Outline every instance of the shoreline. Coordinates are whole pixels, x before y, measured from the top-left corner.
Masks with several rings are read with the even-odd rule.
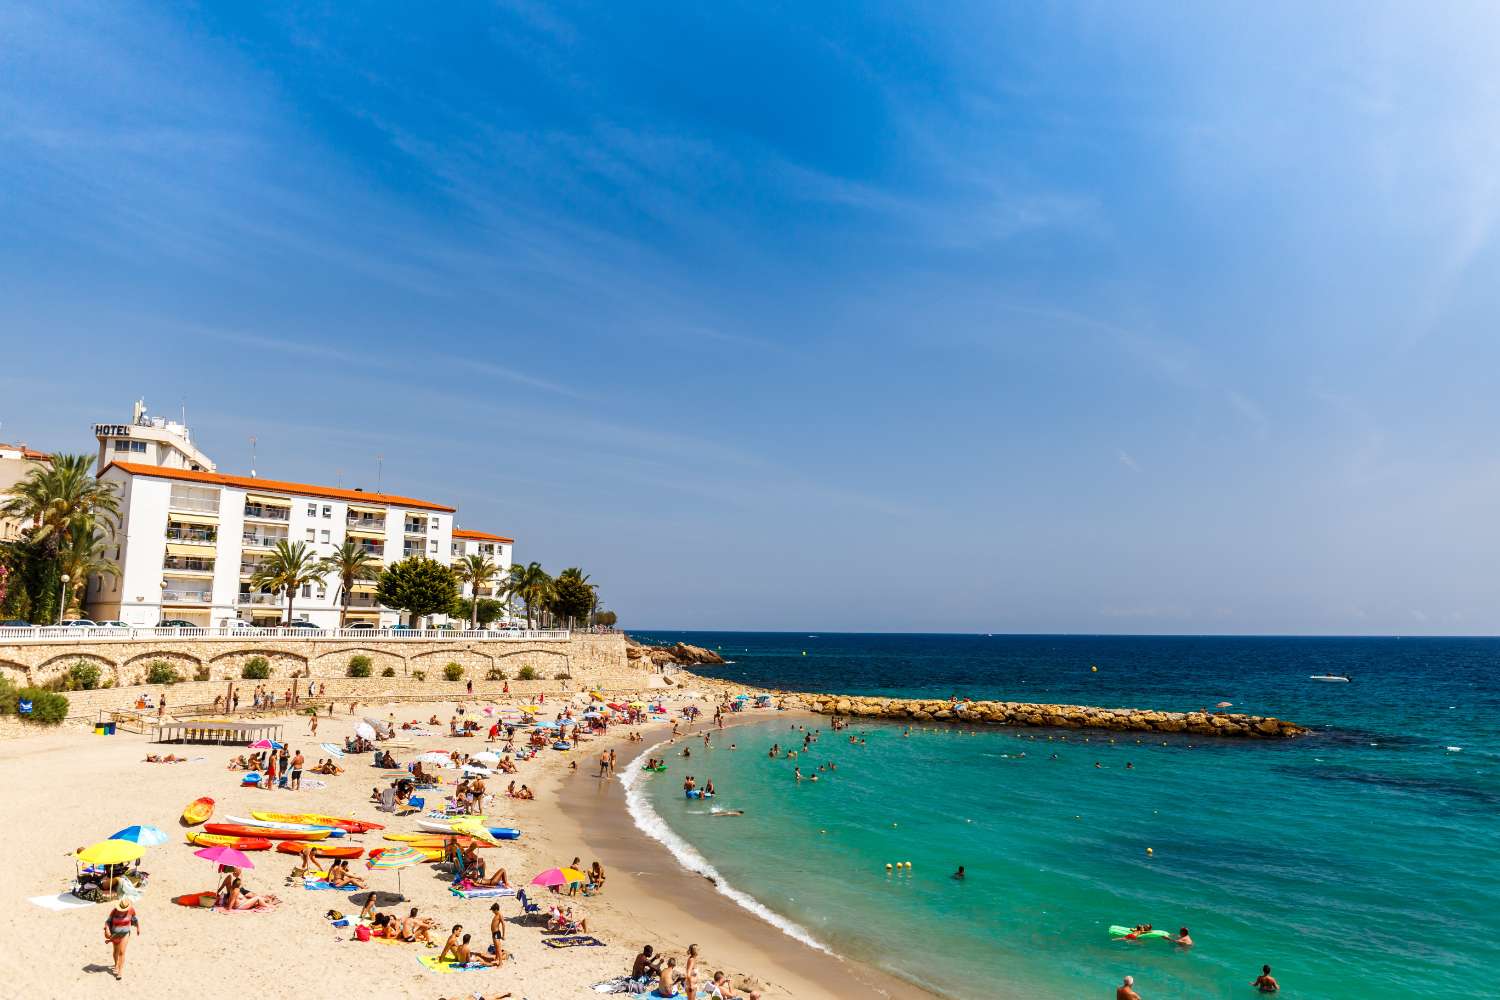
[[[703,874],[690,870],[666,845],[639,828],[627,806],[625,790],[618,777],[603,779],[581,773],[572,776],[571,786],[586,781],[594,786],[587,794],[547,799],[558,804],[557,824],[588,847],[587,857],[598,856],[614,879],[624,875],[643,900],[633,909],[645,925],[661,929],[642,941],[660,949],[684,948],[687,942],[699,943],[706,956],[729,955],[736,970],[777,970],[773,973],[755,971],[752,976],[767,987],[767,995],[841,998],[857,992],[876,996],[944,1000],[941,996],[896,975],[822,947],[809,944],[725,895]],[[822,717],[804,710],[790,709],[767,715],[725,719],[725,730],[775,720],[818,722]],[[657,743],[649,738],[631,753],[621,753],[621,774]],[[680,739],[713,728],[712,719],[682,728]],[[735,890],[763,906],[753,894],[736,885]],[[708,968],[722,967],[709,960]]]

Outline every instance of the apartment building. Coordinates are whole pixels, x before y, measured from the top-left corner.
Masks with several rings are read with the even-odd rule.
[[[32,470],[50,462],[50,455],[29,448],[26,444],[0,444],[0,494],[26,479]],[[28,524],[0,515],[0,542],[16,540]]]
[[[455,564],[470,555],[480,555],[491,560],[498,570],[489,584],[479,588],[479,598],[502,599],[512,563],[512,552],[514,539],[501,535],[467,529],[455,528],[452,533],[451,560]],[[465,582],[462,586],[463,597],[474,597],[474,587]]]
[[[454,552],[453,507],[429,501],[359,490],[221,474],[213,471],[114,460],[98,475],[119,489],[122,524],[110,556],[121,568],[119,577],[97,577],[90,582],[86,605],[94,619],[116,619],[145,626],[173,619],[214,626],[240,619],[256,624],[275,624],[284,617],[286,599],[250,585],[251,574],[280,540],[307,542],[317,556],[329,556],[346,538],[357,542],[387,565],[414,554],[449,563]],[[333,578],[305,586],[293,599],[294,616],[324,627],[337,627],[340,617],[339,582]],[[397,624],[398,613],[378,606],[373,581],[353,587],[348,618],[384,626]]]

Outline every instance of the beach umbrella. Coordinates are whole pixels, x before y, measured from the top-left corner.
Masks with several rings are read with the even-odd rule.
[[[629,706],[633,708],[646,708],[646,703],[639,700],[629,702]]]
[[[430,751],[423,754],[417,759],[425,763],[432,763],[442,766],[454,766],[451,757],[447,754],[434,751]]]
[[[565,884],[569,881],[565,876],[562,870],[558,868],[552,868],[540,873],[531,880],[531,884],[547,887],[553,887]]]
[[[243,853],[231,847],[221,845],[217,845],[195,851],[194,855],[215,863],[240,868],[254,868],[253,862]]]
[[[476,761],[487,762],[491,764],[499,763],[500,755],[493,751],[485,751],[474,755],[472,760]]]
[[[248,745],[250,749],[280,749],[284,748],[284,744],[276,741],[265,739],[261,739]]]
[[[455,833],[466,835],[485,842],[494,846],[501,846],[500,842],[493,836],[480,820],[472,818],[456,821],[452,824],[452,828]]]
[[[356,735],[366,740],[374,740],[376,735],[374,728],[366,722],[361,722],[356,725],[354,731]]]
[[[745,694],[741,694],[737,696],[735,700],[743,701],[749,700],[749,696]]]
[[[325,743],[320,744],[320,746],[334,756],[341,758],[345,756],[343,749],[335,743]]]
[[[521,711],[529,713],[541,712],[541,707],[537,705],[529,705],[523,707]]]
[[[367,869],[393,869],[397,870],[398,893],[401,889],[400,872],[403,868],[428,861],[427,854],[408,847],[382,849],[367,862]]]
[[[85,864],[98,865],[118,864],[139,859],[145,852],[145,848],[141,844],[124,840],[109,839],[92,845],[77,852],[76,857]]]
[[[623,711],[626,707],[626,705],[619,703],[608,703],[607,706],[611,709],[618,711]]]
[[[145,846],[156,846],[167,843],[168,839],[167,835],[157,827],[148,825],[133,825],[115,833],[109,839],[136,843]]]
[[[1216,708],[1224,708],[1233,707],[1232,703],[1227,701],[1222,701],[1216,705]]]
[[[587,719],[593,719],[602,717],[602,713],[595,711],[587,711],[582,714],[582,718]]]

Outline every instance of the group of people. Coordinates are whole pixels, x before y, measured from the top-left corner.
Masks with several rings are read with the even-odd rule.
[[[1279,992],[1279,984],[1272,974],[1271,966],[1267,964],[1262,966],[1261,974],[1249,984],[1262,994],[1269,994]],[[1116,1000],[1144,1000],[1134,988],[1134,977],[1127,975],[1116,991]]]
[[[716,1000],[760,1000],[761,994],[757,989],[742,993],[736,991],[726,973],[718,970],[708,977],[699,966],[699,950],[696,944],[690,945],[685,956],[683,966],[679,969],[676,958],[657,954],[652,946],[648,944],[634,957],[628,979],[644,993],[648,988],[650,997],[668,998],[681,996],[690,1000],[707,996]]]

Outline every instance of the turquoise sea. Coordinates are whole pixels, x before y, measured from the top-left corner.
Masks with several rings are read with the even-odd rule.
[[[1289,743],[1225,742],[1057,732],[861,724],[840,734],[823,727],[818,741],[795,762],[766,756],[772,743],[801,749],[802,733],[771,711],[671,760],[667,774],[629,776],[636,819],[693,867],[711,868],[727,891],[789,932],[955,997],[1107,997],[1126,973],[1146,1000],[1253,996],[1250,982],[1268,962],[1288,998],[1500,997],[1500,640],[775,635],[659,632],[644,637],[717,646],[734,662],[715,670],[723,677],[779,687],[915,696],[998,698],[1184,709],[1230,701],[1239,709],[1317,725],[1319,735]],[[1197,946],[1111,941],[1107,925],[1146,923],[1169,931],[1188,926]],[[713,780],[720,794],[708,804],[682,797],[684,775]],[[1349,673],[1352,684],[1320,684],[1306,678],[1322,672]],[[744,809],[744,816],[716,818],[711,809]],[[795,765],[818,782],[793,780]]]

